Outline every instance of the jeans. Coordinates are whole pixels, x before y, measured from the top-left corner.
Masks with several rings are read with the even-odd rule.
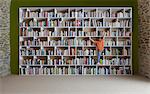
[[[100,63],[101,51],[98,51],[98,63]]]

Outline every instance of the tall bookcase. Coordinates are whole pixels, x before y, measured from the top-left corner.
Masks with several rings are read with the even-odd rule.
[[[131,75],[132,73],[132,7],[20,7],[19,10],[19,71],[19,75]],[[97,53],[95,45],[89,40],[90,37],[95,40],[99,37],[101,37],[104,33],[104,42],[105,46],[101,56],[100,64],[96,64],[97,62]]]

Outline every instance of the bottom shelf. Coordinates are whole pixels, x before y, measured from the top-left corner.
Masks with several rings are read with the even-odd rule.
[[[38,66],[40,67],[21,67],[20,69],[20,73],[18,74],[23,75],[130,75],[132,74],[131,69],[130,67],[118,67],[102,66],[95,66],[91,67],[85,66],[80,66],[72,67],[74,66],[70,67],[72,66],[68,67],[57,67],[53,66],[49,67],[42,67]]]

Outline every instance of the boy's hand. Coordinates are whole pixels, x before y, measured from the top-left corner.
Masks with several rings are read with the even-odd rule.
[[[93,39],[92,40],[90,36],[89,39],[93,42],[95,42]]]

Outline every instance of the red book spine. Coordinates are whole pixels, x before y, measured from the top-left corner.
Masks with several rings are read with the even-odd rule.
[[[48,26],[48,20],[46,18],[46,26]]]
[[[42,21],[40,21],[40,26],[42,26]]]

